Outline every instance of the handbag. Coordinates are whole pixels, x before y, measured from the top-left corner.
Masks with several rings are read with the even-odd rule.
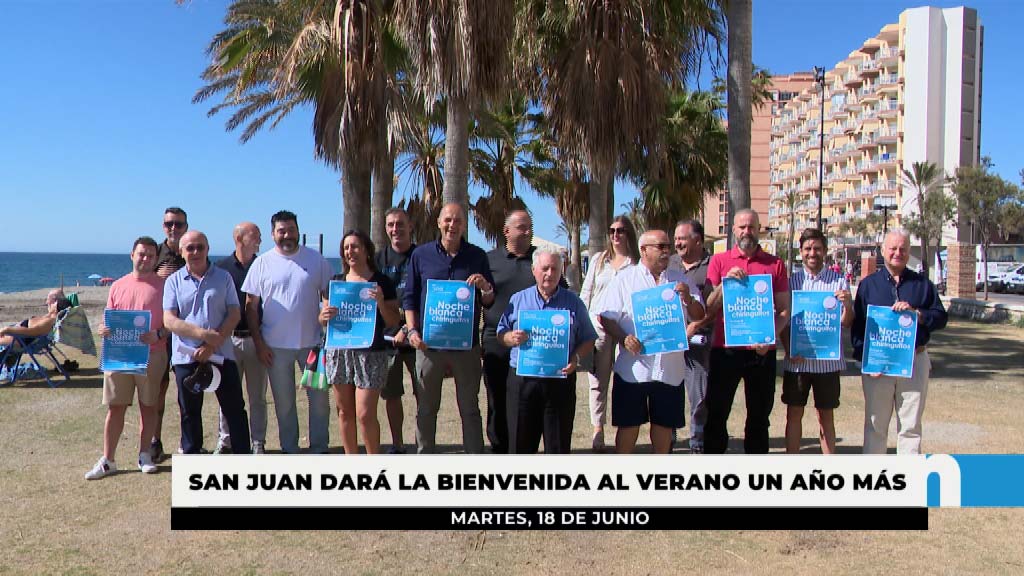
[[[326,368],[324,362],[324,340],[322,339],[319,345],[315,348],[311,349],[307,357],[305,367],[301,376],[300,385],[309,388],[316,390],[326,390],[330,388],[326,372]]]

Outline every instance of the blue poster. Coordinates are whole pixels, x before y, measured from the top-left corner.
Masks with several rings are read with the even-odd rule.
[[[654,355],[688,350],[688,339],[686,335],[686,323],[684,310],[679,296],[672,283],[631,293],[632,315],[636,338],[643,344],[641,355]]]
[[[423,322],[423,340],[430,349],[468,350],[472,348],[474,323],[475,289],[463,281],[428,280],[426,287],[427,291]]]
[[[911,378],[913,374],[913,363],[915,355],[918,315],[913,311],[894,312],[891,307],[868,305],[862,364],[862,374],[880,374],[897,377]]]
[[[806,359],[825,360],[837,360],[841,358],[841,319],[842,305],[832,292],[824,291],[792,291],[792,318],[790,332],[790,356],[798,356]]]
[[[377,315],[377,302],[370,294],[371,290],[377,286],[373,283],[361,282],[330,281],[329,286],[329,304],[339,309],[339,313],[328,322],[325,348],[366,349],[373,344]]]
[[[774,300],[771,274],[749,275],[742,281],[731,278],[723,278],[723,307],[726,347],[752,346],[759,344],[775,344],[775,323]]]
[[[150,345],[141,342],[140,337],[145,333],[150,331],[151,315],[150,311],[127,311],[106,309],[104,313],[104,323],[110,333],[103,341],[100,363],[101,371],[137,374],[146,374],[149,358]]]
[[[518,314],[518,329],[526,331],[529,335],[528,340],[518,347],[516,375],[549,378],[561,378],[565,376],[560,372],[569,362],[569,342],[571,326],[571,317],[567,310],[521,310]]]

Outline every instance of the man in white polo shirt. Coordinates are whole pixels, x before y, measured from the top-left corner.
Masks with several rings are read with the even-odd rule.
[[[612,391],[612,424],[617,427],[616,452],[621,454],[633,452],[641,425],[650,421],[650,438],[655,453],[670,453],[672,430],[684,427],[685,394],[682,386],[686,370],[683,351],[643,356],[643,343],[636,337],[632,314],[632,293],[665,284],[672,284],[686,310],[686,322],[704,319],[705,313],[700,290],[682,271],[667,269],[673,245],[664,231],[654,230],[643,234],[640,239],[640,264],[620,273],[606,289],[597,307],[600,321],[607,335],[621,345],[620,352],[614,364],[614,379]]]
[[[827,360],[807,359],[789,355],[790,328],[788,326],[781,335],[784,351],[784,370],[782,402],[787,405],[787,417],[785,441],[787,453],[798,453],[802,434],[802,420],[809,395],[812,390],[820,427],[819,436],[823,454],[833,454],[835,450],[834,410],[839,407],[840,391],[840,373],[845,367],[845,359]],[[803,268],[792,275],[789,281],[790,291],[830,291],[842,304],[841,324],[848,327],[852,324],[854,317],[852,297],[847,280],[839,273],[824,267],[824,258],[827,251],[827,239],[821,231],[815,228],[806,228],[800,236],[799,243]]]
[[[278,424],[281,450],[290,454],[298,453],[299,432],[296,406],[295,377],[296,366],[304,366],[308,353],[320,343],[321,330],[318,318],[321,294],[326,293],[333,271],[329,263],[316,251],[300,245],[296,214],[281,210],[271,218],[272,232],[275,247],[255,259],[241,288],[246,294],[246,319],[259,359],[267,368]],[[328,449],[330,412],[328,390],[307,389],[309,408],[309,440],[311,453],[326,453]]]

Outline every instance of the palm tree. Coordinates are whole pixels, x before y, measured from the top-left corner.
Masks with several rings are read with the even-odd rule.
[[[473,210],[477,227],[489,242],[495,242],[501,238],[505,219],[508,213],[514,210],[526,210],[526,204],[515,193],[515,180],[526,160],[525,155],[529,142],[524,130],[529,118],[526,99],[522,97],[514,97],[499,106],[487,107],[480,110],[471,132],[473,143],[470,149],[470,165],[472,178],[486,187],[490,193],[479,198],[473,206]]]
[[[235,0],[229,7],[225,19],[226,29],[215,36],[207,50],[214,62],[201,74],[207,84],[192,98],[196,104],[223,93],[223,100],[208,111],[211,116],[226,108],[235,108],[225,127],[231,131],[245,124],[240,140],[246,142],[268,123],[272,128],[299,105],[312,104],[314,109],[313,129],[315,156],[342,172],[344,228],[370,229],[371,166],[385,138],[385,71],[383,63],[384,8],[381,0],[340,0],[336,3],[311,0]]]
[[[752,0],[729,0],[727,4],[728,34],[728,77],[727,91],[728,109],[729,175],[728,179],[729,193],[729,214],[736,214],[738,210],[750,208],[750,163],[752,108]]]
[[[396,0],[396,27],[408,49],[417,88],[425,96],[428,106],[441,97],[447,101],[446,158],[444,165],[444,203],[455,202],[461,204],[468,215],[469,131],[474,106],[481,100],[490,100],[500,97],[510,75],[510,53],[515,17],[515,4],[509,1],[449,0]]]
[[[937,237],[937,247],[941,242],[941,230],[944,223],[941,217],[936,232],[934,222],[930,222],[926,210],[926,197],[933,188],[937,185],[945,186],[948,180],[938,165],[930,162],[914,162],[909,170],[903,168],[901,174],[903,185],[914,191],[917,199],[917,214],[913,219],[913,231],[921,238],[921,250],[922,272],[927,278],[929,271],[929,244],[931,239]]]
[[[582,257],[581,244],[582,230],[589,217],[589,199],[591,192],[591,184],[586,178],[582,163],[558,148],[548,119],[540,112],[529,116],[529,132],[532,137],[524,146],[526,160],[520,168],[520,173],[526,182],[540,195],[554,200],[556,210],[563,221],[570,243],[569,263],[565,273],[569,286],[578,291],[582,285]]]
[[[678,220],[697,215],[701,210],[704,197],[724,187],[727,178],[728,152],[727,137],[717,113],[721,105],[717,96],[710,92],[688,92],[684,90],[672,90],[668,95],[662,129],[662,146],[645,154],[636,152],[626,155],[626,172],[640,190],[642,199],[642,211],[647,228],[671,231]]]
[[[541,98],[561,148],[571,156],[585,160],[590,172],[589,246],[591,255],[604,248],[613,200],[612,187],[622,151],[637,147],[654,149],[658,145],[666,82],[679,84],[691,70],[710,41],[720,39],[721,16],[716,3],[709,0],[625,0],[614,2],[591,0],[564,0],[557,2],[531,2],[519,17],[520,26],[534,32],[536,44],[528,52],[536,55],[537,66],[543,71],[544,85]]]
[[[445,144],[440,126],[444,111],[443,104],[428,113],[423,109],[415,106],[410,129],[402,141],[399,158],[396,164],[398,175],[405,176],[408,184],[419,189],[399,202],[398,206],[408,212],[412,225],[412,235],[415,242],[421,244],[437,238],[439,230],[436,222],[443,204],[442,193],[444,182],[444,158]]]

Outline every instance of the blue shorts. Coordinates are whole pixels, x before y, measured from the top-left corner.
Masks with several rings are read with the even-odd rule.
[[[616,374],[613,381],[612,396],[612,425],[618,427],[636,427],[649,422],[656,425],[668,428],[684,428],[685,393],[682,385],[672,386],[658,381],[639,383],[625,381]]]

